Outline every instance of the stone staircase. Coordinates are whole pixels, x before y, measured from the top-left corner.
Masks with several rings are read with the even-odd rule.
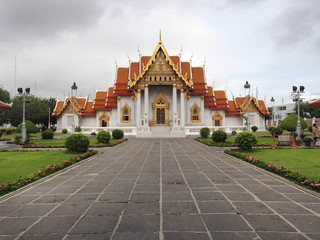
[[[184,133],[178,133],[180,132],[175,133],[171,133],[171,127],[163,126],[156,126],[150,128],[151,132],[149,133],[138,132],[137,134],[137,138],[184,138],[186,137]]]

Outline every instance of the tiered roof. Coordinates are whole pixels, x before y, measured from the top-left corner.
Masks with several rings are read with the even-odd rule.
[[[182,62],[180,56],[169,56],[161,41],[160,40],[152,56],[140,56],[139,62],[129,62],[129,67],[117,67],[114,86],[107,89],[107,91],[97,91],[93,102],[88,101],[86,98],[75,98],[75,107],[77,110],[78,114],[85,116],[95,116],[95,112],[100,110],[101,111],[110,110],[117,107],[117,102],[118,96],[129,96],[134,95],[134,88],[138,81],[142,79],[150,67],[155,63],[158,52],[162,51],[165,61],[169,64],[176,75],[188,88],[188,95],[199,95],[204,97],[204,106],[214,110],[225,110],[227,115],[234,116],[243,114],[246,110],[247,106],[247,97],[241,97],[237,98],[232,101],[228,101],[225,91],[219,91],[215,90],[211,87],[207,86],[205,78],[205,72],[204,67],[191,67],[191,61]],[[61,114],[70,99],[71,98],[67,98],[63,101],[58,101],[52,116],[57,116]],[[250,99],[264,116],[269,114],[264,102],[251,97]]]
[[[0,101],[0,109],[1,111],[6,110],[10,110],[11,108],[11,104],[3,103],[5,102]]]

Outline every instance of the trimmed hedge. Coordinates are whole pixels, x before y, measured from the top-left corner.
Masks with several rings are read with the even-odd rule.
[[[258,127],[256,126],[252,126],[251,129],[254,133],[255,132],[258,130]]]
[[[104,130],[99,132],[98,133],[96,136],[97,141],[100,143],[109,143],[111,138],[111,137],[110,133]]]
[[[62,133],[64,134],[68,133],[68,131],[65,127],[63,130],[62,128]]]
[[[65,143],[65,147],[69,150],[67,151],[78,152],[85,152],[87,151],[89,147],[90,141],[88,137],[82,134],[74,134],[66,138]]]
[[[44,139],[53,139],[54,135],[54,131],[52,129],[48,129],[44,131],[41,133],[41,138]]]
[[[240,149],[243,150],[248,150],[252,149],[252,147],[256,146],[258,142],[257,137],[253,134],[249,132],[240,132],[236,137],[235,142]]]
[[[28,120],[25,121],[26,129],[27,133],[37,133],[39,130],[37,126],[35,124]],[[18,133],[21,133],[22,123],[20,123],[16,129]]]
[[[116,129],[112,131],[112,137],[115,139],[119,139],[123,138],[124,134],[124,132],[123,131],[119,129]]]
[[[218,143],[225,142],[227,138],[227,133],[225,131],[221,130],[216,130],[215,132],[214,130],[211,137],[214,142],[220,142]]]
[[[202,128],[200,130],[200,134],[202,138],[208,138],[210,135],[210,129],[207,127]]]

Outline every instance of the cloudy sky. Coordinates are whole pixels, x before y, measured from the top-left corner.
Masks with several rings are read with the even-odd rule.
[[[252,93],[262,99],[266,98],[268,104],[271,97],[275,98],[277,103],[290,100],[291,85],[304,85],[306,89],[305,98],[309,100],[320,96],[320,0],[162,0],[142,0],[138,1],[126,0],[0,0],[0,84],[14,95],[16,87],[31,87],[31,93],[41,97],[56,97],[60,99],[69,94],[74,81],[78,86],[78,95],[94,97],[95,89],[104,89],[113,85],[115,77],[115,59],[119,66],[128,67],[128,55],[133,62],[138,60],[138,45],[143,55],[152,55],[159,39],[159,30],[161,29],[163,42],[170,55],[178,55],[182,46],[182,59],[188,62],[193,54],[192,62],[193,66],[201,66],[206,58],[206,76],[208,85],[214,85],[215,89],[227,90],[228,97],[244,95],[245,80],[250,83]],[[16,82],[15,79],[15,55],[16,59]]]

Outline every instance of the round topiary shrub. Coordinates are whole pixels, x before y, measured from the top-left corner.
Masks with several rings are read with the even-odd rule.
[[[238,145],[239,149],[244,150],[248,150],[252,149],[252,147],[257,145],[258,141],[255,135],[251,133],[247,132],[242,132],[237,135],[235,139],[235,143]]]
[[[216,130],[215,132],[214,130],[211,137],[214,142],[225,142],[227,138],[227,133],[225,131],[221,130]]]
[[[39,130],[37,126],[35,124],[28,120],[25,121],[26,129],[27,133],[37,133]],[[16,129],[17,132],[20,133],[21,133],[22,123],[20,123]]]
[[[44,139],[53,139],[54,135],[54,131],[52,129],[48,129],[44,131],[41,133],[41,138]]]
[[[281,135],[282,135],[283,131],[280,127],[276,127],[271,130],[271,134],[275,133],[276,136]]]
[[[80,126],[76,126],[75,128],[75,132],[81,132],[81,127]]]
[[[254,133],[255,132],[258,130],[258,127],[256,126],[252,126],[251,129]]]
[[[98,132],[96,136],[97,141],[100,143],[109,143],[109,142],[111,138],[111,137],[110,133],[104,130],[99,132]]]
[[[271,126],[266,129],[270,132],[273,131],[271,130],[275,128],[272,126]]]
[[[123,131],[119,129],[116,129],[112,131],[112,137],[115,139],[122,139],[124,135],[124,132]]]
[[[292,132],[292,131],[296,131],[298,116],[295,114],[291,114],[288,116],[281,122],[280,127],[281,129],[286,130]],[[307,124],[305,120],[301,117],[300,116],[301,128],[301,129],[305,129],[307,128]]]
[[[208,138],[210,135],[210,129],[207,127],[202,128],[200,130],[200,134],[202,138]]]
[[[89,147],[90,141],[88,137],[82,134],[74,134],[66,138],[65,142],[65,146],[69,151],[76,152],[85,152],[87,151]]]
[[[63,130],[62,128],[62,133],[64,134],[68,133],[68,131],[65,127]]]

